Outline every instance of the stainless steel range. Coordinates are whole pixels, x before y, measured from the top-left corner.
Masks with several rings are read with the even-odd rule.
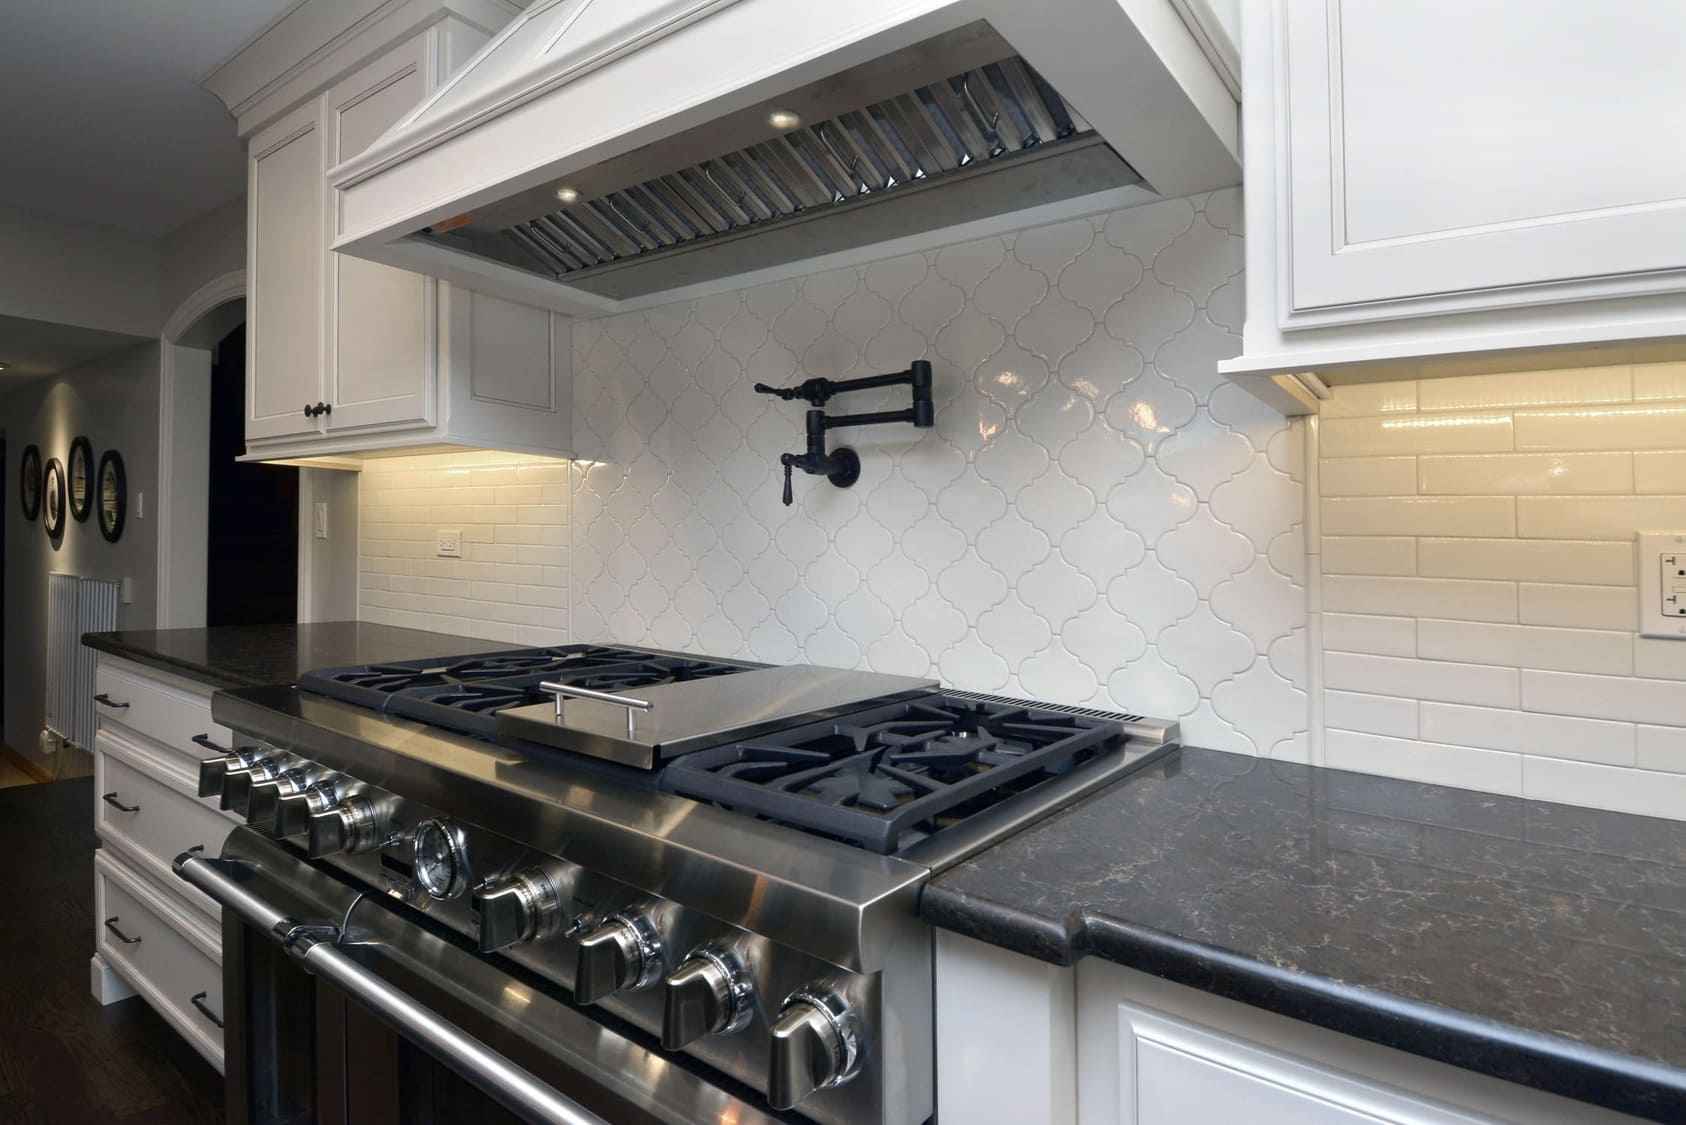
[[[184,854],[177,873],[225,904],[225,928],[240,932],[229,995],[250,989],[269,942],[359,1005],[520,1120],[923,1122],[935,1113],[932,933],[916,916],[918,893],[932,874],[1171,750],[1175,723],[942,689],[932,680],[812,667],[771,667],[635,648],[580,645],[311,673],[298,688],[248,689],[217,694],[212,713],[242,744],[201,764],[200,793],[247,817],[219,859]],[[264,1061],[283,1048],[287,988],[276,988],[231,1054],[231,1082],[248,1102],[301,1103]],[[322,1093],[322,1064],[310,1073],[317,1101],[350,1096]]]

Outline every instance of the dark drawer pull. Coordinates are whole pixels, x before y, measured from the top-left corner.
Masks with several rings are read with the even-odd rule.
[[[223,1020],[213,1013],[204,1002],[208,994],[204,990],[191,997],[190,1001],[195,1008],[218,1028],[221,1029],[225,1026]]]
[[[118,916],[113,916],[105,920],[104,926],[123,943],[129,945],[142,943],[142,939],[138,937],[128,937],[117,928]]]
[[[211,740],[208,732],[192,736],[190,741],[195,744],[222,756],[227,756],[232,753],[231,749],[220,746]]]
[[[133,813],[141,810],[139,805],[125,805],[119,800],[117,790],[102,795],[102,800],[109,805],[125,813]]]
[[[94,696],[95,701],[107,707],[115,709],[127,709],[132,705],[128,702],[113,700],[110,696],[104,693],[99,693]]]

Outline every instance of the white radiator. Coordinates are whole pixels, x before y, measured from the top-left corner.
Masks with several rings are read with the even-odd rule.
[[[48,634],[45,702],[46,728],[64,742],[92,751],[97,723],[93,698],[95,690],[95,652],[80,644],[83,633],[115,630],[119,588],[115,582],[54,573],[49,576]]]

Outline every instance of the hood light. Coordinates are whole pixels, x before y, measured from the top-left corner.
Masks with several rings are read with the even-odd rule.
[[[564,204],[572,204],[578,201],[580,197],[580,193],[577,189],[570,186],[562,186],[557,189],[555,194],[557,199]]]
[[[769,113],[767,120],[770,126],[781,131],[788,131],[798,128],[802,123],[800,116],[794,112],[786,110],[775,110]]]

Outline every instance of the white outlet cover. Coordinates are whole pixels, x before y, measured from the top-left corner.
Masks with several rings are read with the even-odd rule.
[[[314,533],[316,540],[329,540],[329,509],[327,501],[314,501],[313,508]]]
[[[437,556],[442,557],[460,558],[462,554],[462,533],[460,529],[440,529],[437,533]]]
[[[1686,531],[1637,532],[1636,568],[1640,608],[1640,635],[1648,637],[1686,640]]]

